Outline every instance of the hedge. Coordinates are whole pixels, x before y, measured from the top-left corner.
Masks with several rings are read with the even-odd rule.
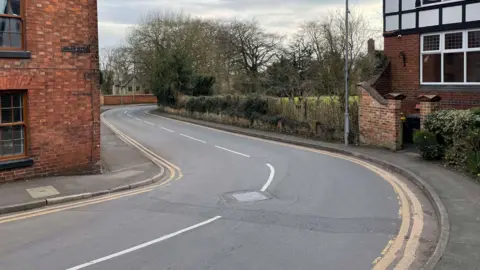
[[[480,107],[468,110],[444,110],[435,112],[426,117],[424,125],[425,129],[428,133],[421,133],[429,138],[424,140],[417,138],[416,144],[424,158],[428,158],[432,156],[431,149],[424,147],[430,144],[435,140],[439,145],[438,154],[451,165],[465,168],[476,175],[480,174]]]

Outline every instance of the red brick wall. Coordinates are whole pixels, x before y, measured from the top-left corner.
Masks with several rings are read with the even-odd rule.
[[[391,67],[390,71],[391,79],[391,92],[394,92],[403,94],[407,97],[402,104],[402,110],[407,114],[415,113],[415,106],[417,103],[418,90],[420,86],[420,39],[419,35],[406,35],[408,36],[396,37],[387,37],[384,39],[385,43],[384,48],[385,54],[391,62]],[[406,57],[405,66],[400,52],[404,52]]]
[[[112,105],[133,104],[156,104],[157,100],[156,96],[144,94],[145,95],[137,95],[133,96],[133,95],[124,96],[116,95],[106,96],[102,96],[103,101],[103,105]]]
[[[387,105],[383,105],[378,102],[366,91],[360,87],[358,89],[360,95],[359,114],[359,118],[360,140],[361,144],[378,146],[388,148],[394,150],[399,150],[401,147],[401,132],[400,128],[401,114],[401,105],[402,101],[398,100],[387,100],[388,104]]]
[[[403,93],[407,97],[402,104],[402,111],[406,114],[419,113],[415,108],[418,103],[417,97],[422,94],[426,94],[430,95],[434,94],[439,95],[442,99],[442,108],[448,108],[465,109],[473,107],[480,107],[480,85],[478,91],[474,90],[464,91],[460,90],[444,91],[435,91],[433,86],[427,91],[420,91],[420,35],[414,34],[400,37],[385,37],[385,54],[391,62],[390,76],[391,80],[391,92]],[[400,54],[403,50],[406,56],[406,62],[404,67],[403,59]]]
[[[20,60],[12,59],[0,59],[0,91],[11,90],[27,90],[28,127],[27,132],[28,156],[34,159],[34,166],[24,169],[0,171],[0,182],[39,176],[79,173],[95,173],[100,171],[100,126],[99,117],[100,97],[98,81],[98,49],[97,4],[96,0],[61,1],[39,0],[25,0],[26,14],[25,18],[26,32],[26,50],[31,52],[33,58]],[[90,53],[75,54],[61,52],[62,46],[81,45],[90,46]]]
[[[436,91],[431,91],[425,92],[419,91],[419,94],[436,95],[440,96],[442,99],[440,103],[441,105],[441,109],[467,109],[475,107],[480,107],[480,86],[478,86],[478,92],[470,92],[454,91],[450,92],[440,91],[434,92]]]

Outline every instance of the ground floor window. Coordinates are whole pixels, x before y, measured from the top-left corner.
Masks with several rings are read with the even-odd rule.
[[[421,82],[424,84],[480,84],[480,30],[466,30],[464,31],[459,31],[421,35]]]
[[[26,94],[23,92],[0,92],[0,160],[11,159],[26,156],[26,131],[27,127],[26,122]]]

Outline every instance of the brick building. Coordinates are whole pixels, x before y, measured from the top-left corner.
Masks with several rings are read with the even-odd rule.
[[[97,0],[58,1],[40,0],[0,0],[0,182],[42,176],[64,174],[95,173],[100,171],[100,141],[98,67]]]
[[[455,108],[462,109],[474,107],[480,107],[480,0],[474,0],[383,0],[385,53],[390,61],[390,65],[383,76],[390,82],[378,91],[391,92],[404,94],[406,98],[402,103],[402,111],[407,115],[417,113],[419,106],[418,95],[438,95],[441,99],[442,108]]]

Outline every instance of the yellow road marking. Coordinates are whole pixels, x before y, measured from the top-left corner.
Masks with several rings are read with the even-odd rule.
[[[419,244],[419,238],[424,226],[423,219],[423,210],[420,203],[408,186],[398,179],[392,174],[384,170],[369,163],[356,158],[344,155],[291,144],[269,140],[212,128],[201,125],[153,114],[146,112],[146,114],[186,124],[236,136],[288,147],[317,153],[349,161],[362,166],[374,172],[379,175],[392,186],[400,201],[400,209],[399,211],[402,221],[398,235],[386,245],[381,254],[382,255],[373,261],[374,269],[386,269],[393,261],[396,257],[398,252],[402,249],[405,238],[410,231],[409,239],[406,243],[402,258],[395,269],[407,269],[414,259],[416,250]],[[409,198],[412,203],[414,213],[413,220],[413,224],[410,230],[410,207]]]
[[[126,143],[136,147],[146,155],[155,163],[165,167],[169,170],[170,173],[168,179],[160,183],[133,190],[111,194],[78,202],[68,203],[56,206],[48,206],[45,208],[33,210],[15,214],[4,216],[0,218],[0,224],[16,221],[39,216],[54,213],[61,211],[77,208],[109,201],[121,198],[149,192],[155,189],[169,185],[172,181],[181,179],[183,175],[179,167],[157,155],[136,141],[117,129],[102,117],[102,121],[117,134],[120,139]]]

